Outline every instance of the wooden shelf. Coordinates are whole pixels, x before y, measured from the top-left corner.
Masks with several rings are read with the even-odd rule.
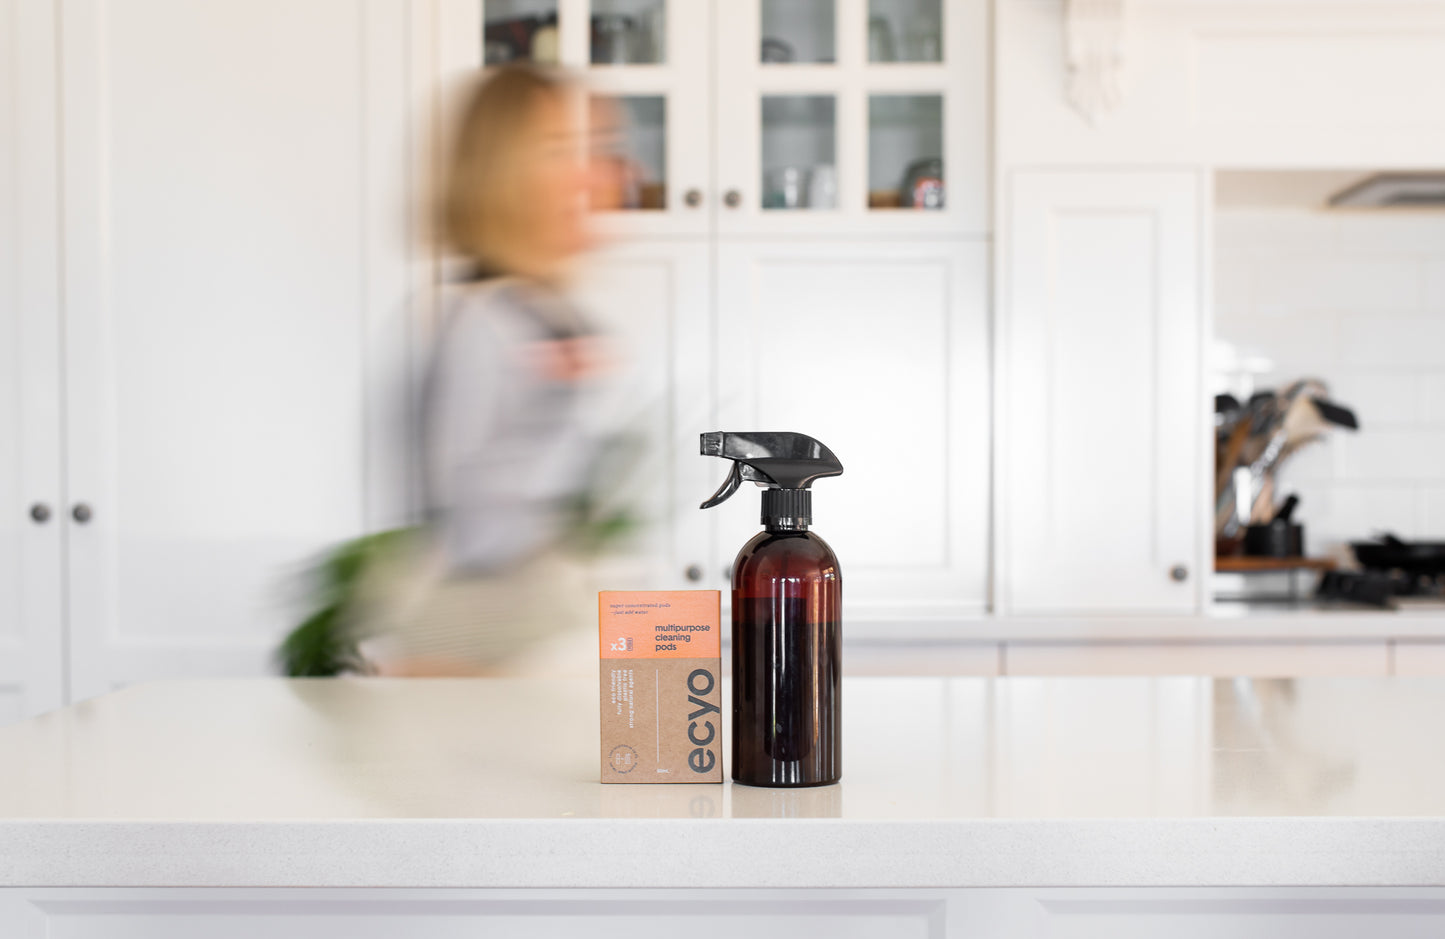
[[[1337,566],[1335,561],[1329,558],[1228,556],[1215,557],[1215,572],[1244,573],[1297,570],[1301,569],[1324,570],[1332,570]]]

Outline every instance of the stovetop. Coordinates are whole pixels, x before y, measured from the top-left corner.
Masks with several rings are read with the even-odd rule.
[[[1360,571],[1327,571],[1322,576],[1315,594],[1317,600],[1361,604],[1379,608],[1408,610],[1445,609],[1445,575],[1416,575],[1397,570],[1364,570]]]

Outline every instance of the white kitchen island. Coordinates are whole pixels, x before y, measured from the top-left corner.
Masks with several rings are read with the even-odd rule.
[[[862,678],[845,683],[843,784],[811,790],[764,790],[728,785],[600,786],[595,682],[518,680],[254,680],[165,682],[138,686],[0,730],[0,937],[305,936],[1000,936],[1445,936],[1445,681],[1430,678],[1253,680],[1186,678]]]

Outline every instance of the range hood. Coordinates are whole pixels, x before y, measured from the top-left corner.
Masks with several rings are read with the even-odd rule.
[[[1333,194],[1328,201],[1330,208],[1445,208],[1445,173],[1429,172],[1389,172],[1372,175]]]

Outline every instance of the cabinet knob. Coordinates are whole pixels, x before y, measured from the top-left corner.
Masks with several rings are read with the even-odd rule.
[[[737,209],[742,203],[742,195],[738,189],[731,189],[725,193],[723,201],[728,208]]]
[[[732,576],[732,568],[729,566],[723,568],[721,577],[724,583],[730,583]]]
[[[77,503],[72,510],[72,516],[75,521],[82,524],[88,523],[93,518],[93,512],[89,505],[85,503]]]
[[[1172,567],[1169,572],[1170,578],[1176,582],[1183,582],[1187,580],[1189,574],[1187,566],[1179,564]]]
[[[693,188],[686,191],[683,198],[684,204],[690,208],[697,208],[702,204],[703,198],[702,192],[698,188]]]
[[[687,579],[692,582],[698,582],[702,580],[704,575],[703,569],[700,564],[691,564],[685,569],[684,574]]]
[[[46,523],[51,518],[51,509],[47,504],[37,502],[30,507],[29,514],[33,521],[40,524]]]

